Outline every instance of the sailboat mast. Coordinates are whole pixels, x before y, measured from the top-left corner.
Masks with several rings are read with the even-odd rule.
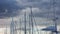
[[[31,34],[31,25],[30,14],[29,15],[29,34]]]
[[[25,34],[26,34],[26,11],[24,15],[24,20],[25,30]]]
[[[53,20],[55,24],[54,23],[55,27],[55,33],[57,34],[57,24],[56,20],[59,18],[56,17],[56,13],[55,9],[56,3],[55,5],[56,1],[57,0],[53,0],[53,7],[54,19]]]
[[[14,25],[13,16],[12,19],[10,26],[10,34],[14,34]]]
[[[30,7],[31,13],[31,18],[32,30],[32,34],[33,34],[33,21],[32,17],[33,17],[32,11],[32,7]]]

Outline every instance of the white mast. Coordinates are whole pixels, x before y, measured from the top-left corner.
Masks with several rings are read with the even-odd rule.
[[[12,19],[10,26],[10,34],[14,34],[14,25],[13,16]]]

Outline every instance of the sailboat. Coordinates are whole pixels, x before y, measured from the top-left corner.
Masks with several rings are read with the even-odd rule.
[[[58,19],[58,17],[56,17],[55,5],[54,7],[55,3],[55,0],[53,0],[53,15],[54,13],[53,17],[55,18],[52,19],[54,23],[54,26],[49,26],[45,28],[44,28],[41,30],[47,31],[51,31],[52,33],[51,34],[55,33],[58,34],[59,32],[57,30],[57,22],[56,22]]]

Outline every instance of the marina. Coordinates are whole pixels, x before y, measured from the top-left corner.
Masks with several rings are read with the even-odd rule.
[[[3,2],[3,1],[1,2],[4,5],[4,2],[7,4],[7,7],[9,6],[9,8],[6,8],[3,6],[4,7],[4,10],[3,9],[0,9],[0,11],[3,11],[0,13],[0,34],[60,34],[60,9],[59,9],[60,7],[59,7],[59,3],[60,1],[59,0],[30,0],[30,1],[28,0],[25,1],[24,0],[16,0],[16,2],[19,7],[15,6],[16,4],[15,5],[13,3],[15,2],[15,0],[12,1],[12,0],[10,1],[10,0],[7,0]],[[10,4],[9,2],[11,2]],[[9,3],[8,5],[7,3]],[[39,5],[40,3],[41,5]],[[14,6],[12,6],[13,4]],[[14,7],[13,9],[12,7]],[[11,8],[10,5],[11,5]],[[20,2],[22,2],[20,3]],[[20,7],[20,6],[22,6]],[[7,2],[8,1],[8,2]],[[14,2],[13,1],[14,1]],[[21,3],[22,3],[22,4]],[[1,5],[1,4],[0,5]],[[58,6],[57,6],[58,5]],[[15,6],[15,7],[14,6]],[[22,7],[22,8],[21,8]]]

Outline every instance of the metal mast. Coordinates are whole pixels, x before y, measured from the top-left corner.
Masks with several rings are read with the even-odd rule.
[[[32,11],[32,7],[30,7],[31,13],[31,18],[32,30],[32,34],[33,34],[33,21],[32,17],[33,17]]]
[[[24,15],[24,20],[25,30],[25,34],[26,34],[26,11]]]
[[[59,18],[56,17],[56,13],[55,9],[56,3],[55,5],[56,1],[57,0],[53,0],[53,7],[54,19],[53,20],[55,24],[54,23],[55,27],[55,33],[58,34],[57,31],[57,24],[56,20]]]

